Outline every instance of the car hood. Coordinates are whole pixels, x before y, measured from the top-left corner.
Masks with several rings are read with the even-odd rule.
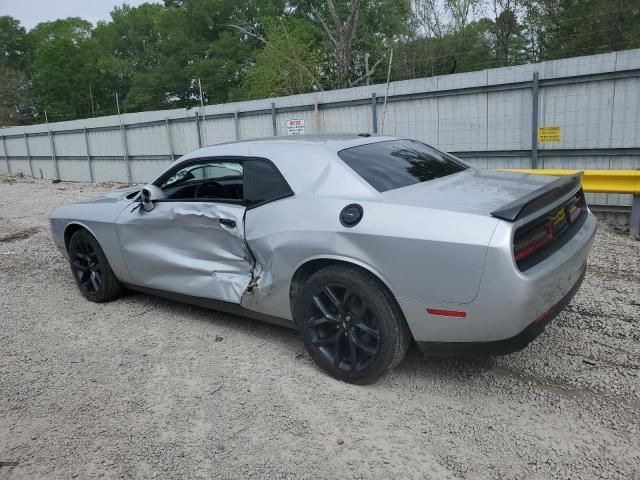
[[[98,196],[97,199],[120,199],[124,198],[131,193],[140,191],[143,188],[140,186],[130,186],[132,187],[127,187],[111,191],[105,192]]]
[[[471,168],[462,172],[452,175],[402,188],[391,190],[383,193],[384,197],[391,202],[473,214],[488,215],[493,211],[540,188],[549,183],[553,182],[557,177],[476,169]]]

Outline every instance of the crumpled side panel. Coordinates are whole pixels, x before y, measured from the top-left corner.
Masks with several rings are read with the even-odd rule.
[[[194,202],[157,202],[155,210],[148,212],[138,209],[133,212],[125,212],[118,220],[117,232],[134,283],[151,288],[195,296],[239,303],[243,293],[251,278],[251,262],[245,247],[243,222],[244,210],[242,206]],[[224,226],[218,221],[222,218],[236,221],[234,229]]]

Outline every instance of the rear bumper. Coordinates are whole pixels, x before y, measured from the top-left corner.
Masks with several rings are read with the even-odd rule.
[[[580,287],[586,273],[586,263],[582,273],[577,281],[566,295],[546,313],[543,318],[528,325],[524,330],[512,337],[503,340],[480,342],[442,342],[422,341],[416,342],[425,355],[436,356],[455,356],[464,357],[494,355],[506,355],[524,349],[544,331],[546,327],[571,301]]]
[[[580,285],[597,227],[596,219],[590,212],[585,222],[570,240],[546,260],[524,272],[519,271],[513,258],[512,247],[512,226],[505,222],[499,225],[488,249],[483,276],[477,296],[472,302],[457,304],[409,298],[396,297],[416,342],[434,345],[456,343],[472,345],[522,341],[521,337],[536,333],[534,328],[529,329],[532,322],[573,296],[572,290]],[[426,313],[426,308],[466,312],[462,319]]]

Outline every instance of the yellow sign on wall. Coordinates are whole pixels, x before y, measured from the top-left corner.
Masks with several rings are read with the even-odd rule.
[[[538,143],[555,143],[561,141],[561,137],[560,126],[543,126],[538,128]]]

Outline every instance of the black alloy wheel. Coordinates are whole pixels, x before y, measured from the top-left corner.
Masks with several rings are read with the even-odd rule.
[[[74,233],[70,240],[68,252],[71,269],[81,294],[90,301],[97,302],[104,302],[118,297],[122,292],[122,287],[112,270],[102,249],[94,237],[87,230],[81,229]]]
[[[343,264],[334,264],[321,269],[311,275],[296,293],[292,305],[293,315],[310,356],[326,371],[339,380],[359,384],[371,383],[388,371],[396,367],[404,357],[411,341],[411,334],[402,313],[390,292],[375,276],[360,268]]]
[[[314,290],[311,297],[310,318],[305,321],[311,335],[311,345],[315,348],[331,362],[335,368],[352,372],[362,371],[374,360],[379,351],[381,334],[377,318],[373,314],[366,302],[351,288],[345,285],[332,283],[321,286]]]
[[[92,245],[83,238],[75,242],[74,249],[71,253],[71,263],[73,271],[80,288],[85,290],[88,294],[97,294],[101,288],[102,282],[102,269],[97,254],[94,250]]]

